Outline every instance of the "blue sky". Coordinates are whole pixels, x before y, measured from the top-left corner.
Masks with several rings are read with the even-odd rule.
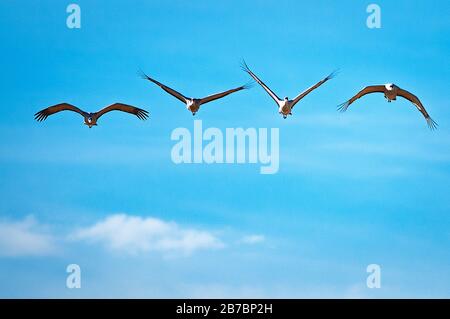
[[[240,1],[223,2],[199,1],[77,1],[81,8],[81,29],[66,28],[67,1],[7,2],[0,3],[1,78],[3,105],[0,109],[0,297],[367,297],[450,297],[450,198],[450,98],[448,92],[450,37],[450,3],[445,1],[375,1],[381,8],[382,29],[367,29],[367,1]],[[233,128],[280,128],[280,171],[273,175],[260,175],[258,165],[174,164],[170,159],[172,130],[179,127],[193,128],[193,120],[201,118],[204,127]],[[250,78],[238,68],[242,58],[278,95],[293,97],[337,68],[342,72],[296,105],[293,116],[284,121],[265,92],[258,86],[204,106],[194,118],[178,101],[136,75],[138,68],[187,95],[201,96],[246,83]],[[78,115],[68,112],[54,115],[41,124],[34,121],[33,114],[42,108],[64,101],[92,111],[118,101],[149,109],[151,118],[145,122],[119,112],[100,118],[97,128],[87,129]],[[366,85],[392,82],[417,94],[440,127],[431,133],[420,113],[404,99],[388,104],[381,95],[367,96],[351,106],[346,114],[336,113],[336,107]],[[82,289],[66,289],[66,265],[76,263],[82,268]],[[381,265],[381,289],[366,288],[367,264]]]

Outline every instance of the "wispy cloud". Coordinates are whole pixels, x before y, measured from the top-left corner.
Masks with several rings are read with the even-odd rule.
[[[0,256],[7,257],[34,256],[45,256],[50,255],[56,252],[56,249],[54,237],[48,233],[44,226],[39,224],[33,217],[30,216],[21,221],[0,221]]]
[[[426,127],[416,132],[413,139],[409,129],[394,131],[380,129],[377,136],[372,136],[365,127],[357,136],[349,131],[341,130],[342,135],[331,136],[315,135],[307,139],[301,139],[297,144],[288,144],[284,146],[280,155],[280,170],[286,169],[303,174],[330,174],[352,178],[393,178],[417,176],[425,172],[429,176],[433,171],[437,176],[441,164],[446,164],[450,162],[449,143],[449,134],[445,132],[430,132]],[[327,117],[324,116],[322,120],[326,122]],[[424,170],[417,169],[420,165]],[[289,152],[282,151],[288,148]]]
[[[155,218],[149,217],[145,218],[123,214],[116,214],[108,217],[91,226],[77,230],[70,237],[74,240],[81,240],[101,244],[112,250],[134,254],[156,251],[164,253],[180,253],[184,255],[188,255],[198,250],[207,249],[216,249],[224,247],[223,242],[210,232],[180,226],[173,222],[168,222]]]
[[[338,142],[325,144],[321,146],[322,149],[328,151],[334,151],[351,154],[374,155],[390,157],[403,158],[414,160],[440,162],[446,162],[450,161],[450,153],[447,151],[448,147],[448,142],[443,141],[439,144],[429,145],[425,143],[422,143],[418,145],[414,144],[404,145],[406,144],[401,142],[395,143],[389,142],[371,143],[360,141],[354,141],[352,142]]]
[[[265,236],[263,235],[254,234],[252,235],[247,235],[243,237],[242,238],[240,241],[241,243],[248,244],[257,244],[261,243],[265,241]]]
[[[82,149],[75,156],[71,151],[70,147],[58,143],[54,149],[49,149],[44,146],[27,145],[16,143],[13,145],[2,145],[0,152],[0,161],[26,163],[43,163],[66,164],[86,164],[91,165],[95,164],[112,165],[121,165],[131,163],[147,163],[149,159],[156,160],[163,160],[169,158],[169,150],[158,149],[144,145],[139,146],[121,145],[110,145],[104,144],[101,151],[97,151],[95,144],[88,145]]]

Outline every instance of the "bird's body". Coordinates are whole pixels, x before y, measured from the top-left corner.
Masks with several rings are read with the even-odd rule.
[[[188,99],[186,103],[186,108],[194,115],[197,113],[200,108],[201,102],[201,100],[199,99],[195,99],[195,98],[193,99]]]
[[[278,108],[279,114],[282,114],[285,119],[288,115],[292,115],[292,113],[291,112],[294,105],[293,100],[288,100],[290,99],[286,98],[285,99],[279,102],[279,106]]]
[[[82,110],[75,106],[68,103],[59,103],[61,104],[54,105],[40,111],[35,114],[35,118],[38,122],[45,120],[49,116],[56,113],[63,111],[72,111],[77,113],[84,117],[84,124],[91,128],[93,126],[97,126],[97,122],[100,117],[106,113],[114,110],[119,111],[126,112],[135,115],[140,119],[143,120],[147,119],[148,115],[147,111],[133,106],[120,103],[116,103],[109,106],[97,112],[91,113],[86,112]]]
[[[93,126],[97,126],[97,116],[96,118],[95,113],[89,113],[88,116],[84,116],[84,124],[89,126],[87,127],[91,128]]]
[[[390,102],[394,100],[396,100],[396,98],[398,94],[398,87],[395,85],[391,83],[387,83],[389,84],[385,84],[385,88],[384,95],[386,99]]]
[[[186,108],[194,115],[199,111],[201,105],[205,104],[224,97],[235,92],[245,89],[249,89],[249,85],[245,85],[232,89],[222,92],[218,93],[202,98],[193,98],[187,97],[173,89],[167,86],[148,76],[144,73],[140,72],[141,77],[146,80],[152,82],[168,93],[176,98],[180,101],[185,104]]]
[[[426,120],[428,125],[430,129],[434,129],[437,127],[437,123],[430,117],[425,108],[417,96],[403,89],[392,83],[388,83],[383,85],[377,85],[367,86],[357,93],[357,94],[347,101],[338,106],[338,109],[342,112],[346,111],[350,105],[358,99],[368,94],[375,93],[383,93],[385,98],[389,103],[396,100],[398,96],[402,97],[410,101],[422,114]]]
[[[90,128],[92,128],[92,126],[97,126],[97,121],[99,117],[98,112],[93,112],[95,113],[85,113],[87,114],[83,116],[84,118],[84,124],[88,126]]]
[[[330,79],[331,79],[335,76],[336,72],[332,73],[325,78],[314,85],[310,87],[298,95],[294,99],[290,99],[287,97],[281,99],[263,82],[252,72],[244,61],[243,61],[242,65],[242,69],[252,77],[272,98],[276,103],[278,107],[278,111],[283,117],[285,119],[290,115],[292,115],[292,110],[297,103],[307,95],[314,90]]]

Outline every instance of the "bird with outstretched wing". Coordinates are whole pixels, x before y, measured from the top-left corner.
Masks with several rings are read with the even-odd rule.
[[[388,102],[395,100],[397,96],[403,97],[411,102],[422,114],[426,120],[428,127],[433,130],[436,129],[438,125],[430,116],[421,102],[417,96],[406,90],[402,89],[396,85],[391,83],[383,85],[373,85],[365,87],[355,95],[347,101],[343,103],[338,106],[338,110],[342,112],[346,111],[350,105],[360,98],[368,94],[377,93],[383,93]]]
[[[148,111],[129,105],[121,103],[115,103],[109,106],[108,106],[97,112],[91,113],[86,112],[71,104],[67,103],[61,103],[49,107],[44,109],[40,111],[35,114],[35,119],[40,122],[46,120],[49,116],[62,111],[70,111],[75,112],[83,116],[84,120],[84,124],[90,128],[97,125],[97,121],[100,117],[106,113],[113,111],[120,111],[132,114],[136,116],[142,120],[146,120],[148,117]]]
[[[206,97],[202,98],[195,98],[187,97],[175,90],[169,87],[150,77],[142,71],[139,71],[139,75],[144,79],[152,82],[157,85],[165,91],[176,98],[184,104],[185,104],[187,109],[192,112],[193,116],[197,113],[201,105],[220,99],[228,95],[245,89],[248,89],[252,86],[249,84],[243,85],[226,91],[210,95]]]
[[[329,80],[333,78],[337,74],[337,70],[333,72],[323,79],[299,94],[292,100],[287,97],[283,99],[279,98],[257,75],[252,72],[244,60],[242,62],[241,68],[253,78],[269,95],[277,104],[279,113],[285,118],[289,115],[292,115],[291,111],[297,103],[307,95]]]

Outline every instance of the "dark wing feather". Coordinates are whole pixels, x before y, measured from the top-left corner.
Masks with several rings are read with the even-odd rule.
[[[421,102],[418,98],[418,97],[411,93],[405,90],[398,88],[398,90],[397,94],[413,103],[416,107],[422,114],[426,120],[429,127],[429,128],[433,130],[437,128],[437,124],[430,116]]]
[[[386,89],[384,85],[374,85],[372,86],[368,86],[364,88],[349,100],[343,103],[338,106],[338,110],[342,112],[345,112],[349,106],[351,104],[358,99],[367,94],[378,92],[383,93]]]
[[[167,86],[151,78],[144,73],[145,72],[140,71],[140,76],[144,79],[145,79],[154,83],[164,90],[165,91],[173,96],[182,102],[186,104],[189,99],[182,94]]]
[[[40,121],[39,122],[47,119],[47,117],[53,114],[63,111],[72,111],[78,113],[84,117],[88,114],[75,106],[67,103],[61,103],[49,107],[38,112],[34,115],[35,119],[35,120]]]
[[[242,90],[250,88],[250,85],[246,84],[248,85],[245,85],[235,88],[219,93],[214,94],[200,99],[200,104],[205,104],[210,102],[224,97],[232,93]]]
[[[112,111],[120,111],[129,113],[135,115],[140,119],[145,121],[148,117],[148,113],[147,111],[130,105],[120,103],[116,103],[106,107],[98,112],[96,112],[94,116],[95,116],[97,120],[99,118],[106,113]]]
[[[254,74],[249,68],[245,61],[242,61],[242,63],[241,68],[253,78],[257,83],[261,85],[266,92],[270,95],[277,104],[278,106],[281,101],[282,101],[271,89]]]
[[[335,77],[336,76],[338,71],[334,71],[325,78],[320,81],[314,85],[310,87],[301,93],[296,97],[295,97],[293,101],[292,108],[303,98],[311,92],[320,86],[327,81]]]

